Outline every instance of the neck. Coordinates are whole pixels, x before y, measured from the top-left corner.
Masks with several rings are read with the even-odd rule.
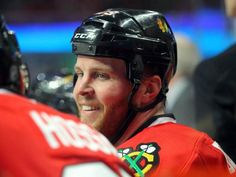
[[[160,102],[156,107],[145,112],[139,112],[135,117],[126,130],[119,140],[115,143],[115,146],[118,146],[128,140],[135,131],[145,122],[152,117],[156,115],[164,114],[164,110],[161,108],[162,106]]]

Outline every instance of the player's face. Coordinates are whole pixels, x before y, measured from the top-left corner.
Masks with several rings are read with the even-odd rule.
[[[75,71],[78,77],[73,93],[80,115],[81,121],[92,126],[109,138],[111,138],[116,132],[118,128],[125,118],[127,113],[128,105],[128,97],[131,90],[131,84],[128,80],[126,76],[126,66],[124,61],[119,59],[113,59],[109,58],[99,57],[78,56],[77,61],[75,65]]]

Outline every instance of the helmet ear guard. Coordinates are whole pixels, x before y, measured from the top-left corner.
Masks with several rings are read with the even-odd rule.
[[[141,56],[139,55],[135,55],[134,59],[129,63],[128,76],[129,80],[131,80],[131,82],[136,84],[140,84],[140,81],[142,77],[144,68],[144,64]]]

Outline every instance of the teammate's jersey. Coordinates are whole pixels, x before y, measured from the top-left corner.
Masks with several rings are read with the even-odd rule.
[[[59,112],[51,108],[12,93],[7,93],[3,90],[0,90],[0,177],[81,177],[102,177],[107,176],[109,177],[128,176],[127,166],[118,158],[116,149],[109,143],[107,139],[96,131],[81,123],[79,121],[76,117]]]
[[[164,115],[163,117],[153,117],[154,122],[146,128],[142,127],[142,130],[140,131],[126,142],[117,147],[120,157],[129,164],[132,169],[135,176],[170,177],[178,177],[182,176],[193,177],[219,177],[234,176],[236,167],[232,160],[225,154],[218,144],[211,139],[208,135],[185,126],[184,125],[176,124],[175,119],[168,115]]]

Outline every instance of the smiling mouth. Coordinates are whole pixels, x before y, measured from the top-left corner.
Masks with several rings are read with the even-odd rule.
[[[100,108],[98,107],[85,105],[81,105],[80,107],[82,111],[92,111],[97,110]]]

